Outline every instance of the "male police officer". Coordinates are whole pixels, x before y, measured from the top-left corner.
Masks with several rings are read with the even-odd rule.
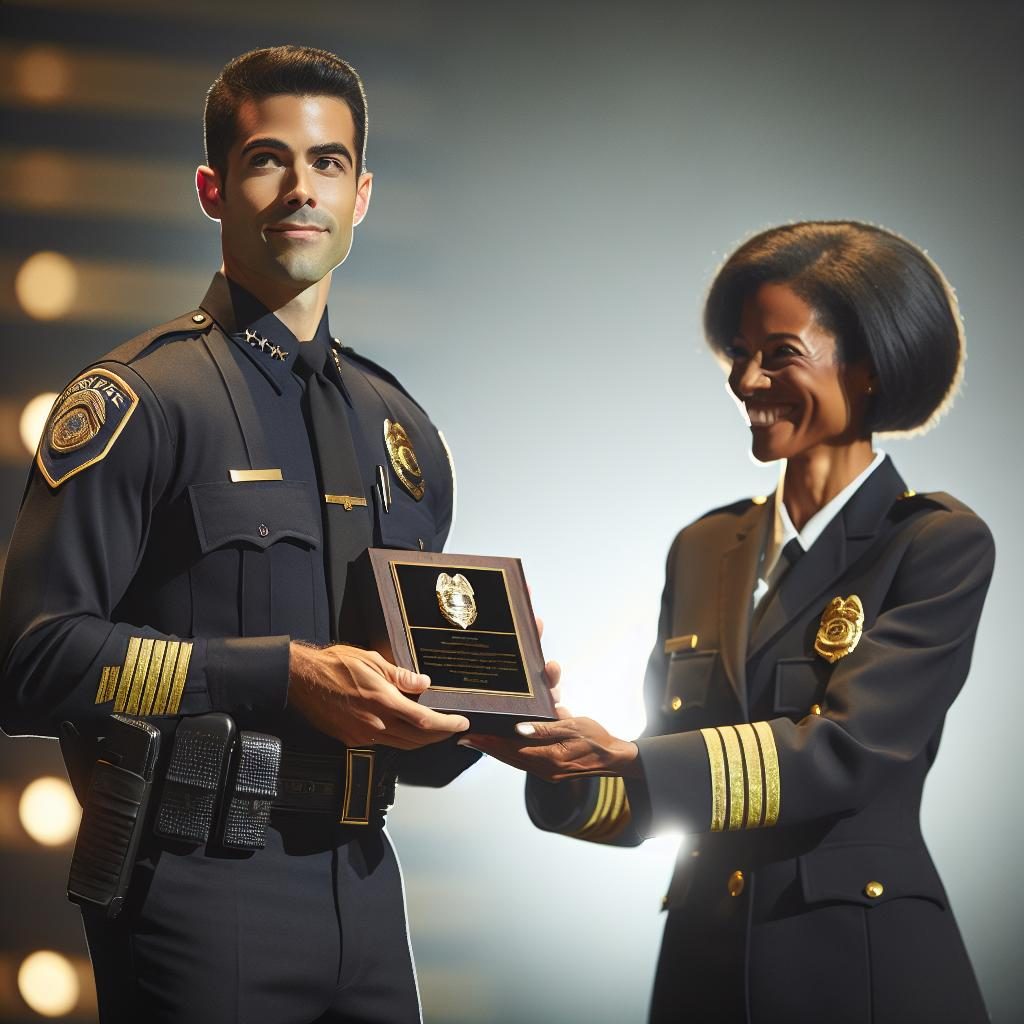
[[[440,550],[452,521],[453,485],[446,445],[425,414],[391,375],[331,339],[325,307],[333,269],[344,260],[369,203],[373,176],[363,169],[367,111],[361,81],[348,64],[324,50],[281,46],[247,53],[228,64],[210,89],[205,114],[207,165],[196,173],[201,208],[221,225],[223,266],[198,308],[123,345],[85,370],[60,394],[45,429],[10,550],[2,599],[2,724],[9,732],[61,734],[69,769],[80,793],[117,713],[159,727],[162,751],[147,824],[122,913],[112,920],[103,906],[84,911],[104,1021],[412,1021],[420,1019],[399,870],[381,824],[396,779],[443,786],[479,756],[453,743],[468,721],[434,712],[413,701],[429,681],[344,642],[342,605],[348,564],[370,545]]]

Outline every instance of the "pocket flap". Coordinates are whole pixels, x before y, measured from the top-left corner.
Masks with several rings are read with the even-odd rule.
[[[868,907],[882,904],[894,899],[913,897],[927,899],[946,909],[947,898],[940,879],[926,850],[920,847],[903,847],[880,844],[850,844],[821,847],[799,858],[801,884],[805,902],[814,903],[838,901]]]
[[[821,685],[818,673],[818,667],[814,659],[805,658],[781,659],[776,668],[774,709],[777,713],[806,715],[816,699]]]
[[[679,711],[689,708],[703,708],[706,703],[708,690],[715,661],[718,655],[718,651],[698,651],[684,650],[672,654],[669,662],[663,708],[666,711]]]
[[[314,548],[320,544],[320,523],[317,509],[311,500],[309,485],[303,481],[257,481],[240,483],[220,482],[193,484],[188,489],[193,510],[199,543],[203,553],[231,544],[248,544],[264,549],[283,539],[293,539]]]

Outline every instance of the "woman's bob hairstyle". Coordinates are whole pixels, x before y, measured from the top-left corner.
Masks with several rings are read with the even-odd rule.
[[[877,378],[865,426],[871,432],[902,433],[928,428],[951,404],[962,375],[966,348],[955,294],[936,265],[922,251],[904,239],[879,227],[851,221],[806,221],[771,228],[746,241],[724,263],[712,283],[704,308],[704,325],[707,342],[721,356],[736,337],[743,301],[765,283],[785,284],[812,307],[821,326],[836,338],[842,362],[867,361]]]

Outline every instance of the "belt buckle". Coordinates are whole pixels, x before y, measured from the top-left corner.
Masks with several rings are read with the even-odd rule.
[[[365,826],[370,824],[371,806],[376,752],[372,749],[348,748],[346,752],[346,765],[344,795],[340,811],[339,824]]]

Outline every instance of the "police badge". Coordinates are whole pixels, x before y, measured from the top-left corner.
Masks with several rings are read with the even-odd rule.
[[[395,474],[400,482],[416,501],[420,501],[424,496],[425,488],[421,469],[410,439],[406,431],[400,423],[385,419],[384,424],[384,439],[390,462]]]
[[[437,578],[436,591],[439,608],[447,621],[463,629],[467,628],[477,619],[477,608],[472,586],[463,574],[458,573],[453,577],[443,571]]]
[[[822,615],[814,646],[816,653],[832,664],[849,654],[855,649],[861,638],[864,620],[864,612],[860,599],[854,594],[845,599],[838,596],[830,601]]]

